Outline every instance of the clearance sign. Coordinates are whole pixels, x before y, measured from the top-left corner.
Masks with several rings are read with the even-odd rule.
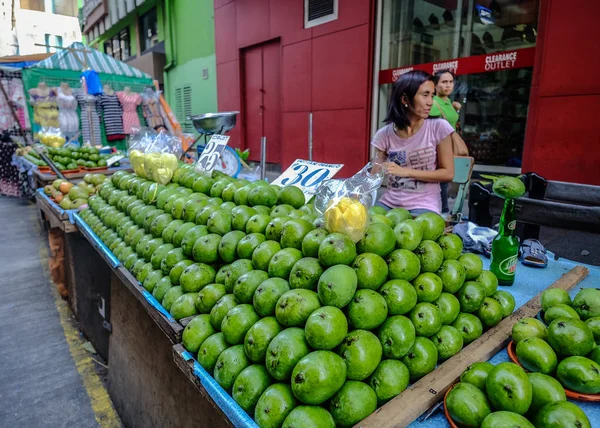
[[[432,74],[440,70],[451,70],[454,74],[459,75],[474,74],[512,69],[524,68],[533,66],[535,53],[535,48],[521,49],[468,57],[432,63],[421,64],[407,67],[379,71],[379,85],[394,83],[401,75],[414,70],[421,70]]]

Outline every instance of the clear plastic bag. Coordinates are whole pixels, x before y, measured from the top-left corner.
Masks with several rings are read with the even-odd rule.
[[[63,146],[66,142],[66,138],[59,128],[49,127],[44,127],[35,135],[36,139],[40,141],[44,145],[56,148]]]
[[[167,132],[163,131],[157,133],[153,130],[149,128],[140,128],[130,139],[128,152],[130,162],[136,175],[156,182],[165,185],[170,182],[174,172],[178,167],[178,160],[182,153],[181,140]]]
[[[377,159],[368,164],[355,175],[345,180],[327,180],[319,185],[316,192],[315,208],[322,217],[324,225],[329,232],[343,233],[349,236],[354,242],[358,242],[363,236],[369,224],[368,208],[373,205],[377,190],[383,181],[385,170],[383,166]]]

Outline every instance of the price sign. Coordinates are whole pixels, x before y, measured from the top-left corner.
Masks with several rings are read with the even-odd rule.
[[[212,171],[220,158],[223,151],[227,145],[228,141],[230,137],[228,136],[218,134],[214,134],[205,148],[202,152],[198,160],[196,168],[208,172]]]
[[[115,163],[119,161],[125,157],[126,156],[120,155],[116,155],[114,156],[113,156],[108,159],[107,160],[107,166],[110,167]]]
[[[319,184],[325,180],[333,178],[344,165],[342,164],[328,164],[299,159],[297,159],[294,163],[279,176],[272,184],[282,186],[294,185],[302,190],[305,196],[306,203],[313,197]]]

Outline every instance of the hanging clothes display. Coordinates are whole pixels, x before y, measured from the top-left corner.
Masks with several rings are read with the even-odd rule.
[[[9,92],[9,97],[13,104],[16,110],[16,114],[22,129],[31,129],[28,110],[26,105],[26,101],[23,84],[22,80],[18,78],[13,78],[10,83]]]
[[[0,195],[17,197],[21,196],[19,181],[19,171],[12,163],[12,158],[17,148],[17,144],[12,142],[8,134],[4,134],[0,130]]]
[[[2,92],[0,89],[0,131],[9,130],[16,126],[16,125],[10,99],[7,99],[9,92],[9,79],[2,79],[0,82],[4,90]]]
[[[125,91],[117,92],[117,97],[121,104],[123,111],[123,126],[125,134],[132,134],[132,128],[139,128],[141,127],[136,107],[142,103],[142,97],[138,94],[127,90],[127,87]]]
[[[42,127],[59,127],[58,114],[58,108],[56,100],[57,94],[56,89],[48,87],[44,82],[40,82],[37,88],[33,88],[29,90],[30,102],[34,108],[34,122]]]
[[[159,94],[150,88],[146,88],[144,92],[141,94],[142,100],[143,114],[147,122],[149,127],[154,128],[160,125],[164,126],[164,122],[160,110],[160,103]]]
[[[77,113],[78,102],[73,94],[73,90],[65,83],[61,83],[61,85],[58,89],[57,102],[59,109],[59,122],[62,133],[68,138],[69,138],[75,135],[79,132],[79,119]]]
[[[93,145],[102,145],[102,137],[99,117],[96,108],[96,97],[88,94],[84,94],[82,90],[75,91],[75,96],[81,109],[81,126],[82,140],[84,144],[89,143]]]
[[[105,129],[107,140],[112,141],[125,139],[126,137],[123,126],[123,110],[120,102],[116,94],[108,94],[105,89],[105,93],[97,97],[98,101],[99,110],[101,114]]]

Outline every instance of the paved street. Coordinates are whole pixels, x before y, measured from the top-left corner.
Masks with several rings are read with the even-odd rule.
[[[47,239],[37,220],[35,205],[29,202],[12,198],[0,197],[0,216],[3,220],[3,226],[0,230],[0,261],[0,325],[0,427],[71,427],[84,428],[102,426],[115,426],[115,414],[107,394],[95,370],[95,365],[88,354],[81,346],[86,340],[80,336],[67,303],[59,297],[47,273],[48,259]]]

